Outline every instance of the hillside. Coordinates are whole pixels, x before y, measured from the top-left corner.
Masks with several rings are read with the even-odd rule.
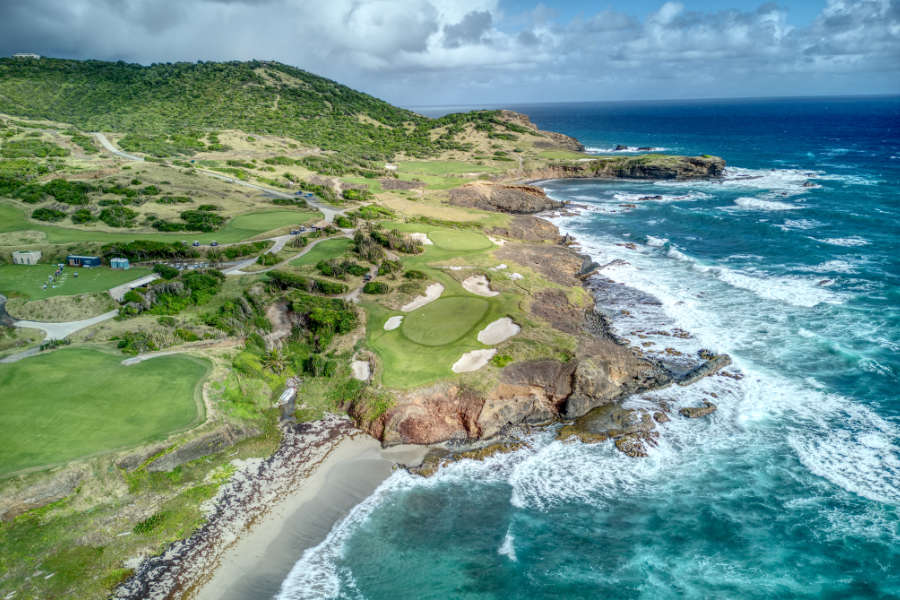
[[[499,122],[494,113],[480,112],[431,120],[322,77],[277,62],[169,63],[146,66],[116,62],[64,60],[60,59],[22,60],[0,58],[0,113],[69,123],[87,131],[113,131],[139,135],[125,141],[138,151],[148,148],[153,155],[190,154],[205,147],[200,138],[210,131],[227,129],[292,138],[308,146],[340,151],[373,161],[389,158],[399,152],[422,158],[446,150],[465,149],[451,130],[432,135],[436,128],[470,121]]]

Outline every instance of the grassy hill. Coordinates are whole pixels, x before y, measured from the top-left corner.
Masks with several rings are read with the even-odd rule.
[[[454,137],[463,123],[476,121],[503,126],[491,112],[478,112],[431,120],[325,78],[276,62],[170,63],[147,66],[115,62],[52,59],[30,60],[0,58],[0,113],[69,123],[87,131],[114,131],[133,134],[123,140],[123,147],[154,148],[157,155],[191,153],[218,144],[211,132],[228,129],[293,138],[306,145],[345,152],[362,159],[383,160],[401,151],[411,156],[423,157],[465,146]],[[448,126],[437,135],[433,131]]]

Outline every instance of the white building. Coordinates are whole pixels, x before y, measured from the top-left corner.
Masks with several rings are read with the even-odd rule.
[[[40,59],[41,55],[34,53],[16,53],[12,56],[15,58],[19,58]]]
[[[42,255],[41,250],[29,250],[25,251],[14,251],[12,254],[13,262],[14,264],[29,265],[34,265],[38,263]]]

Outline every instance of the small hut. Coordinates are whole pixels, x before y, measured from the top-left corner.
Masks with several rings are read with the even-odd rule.
[[[42,255],[41,250],[22,250],[20,251],[14,251],[12,254],[13,263],[23,265],[34,265],[38,263]]]
[[[130,269],[130,263],[128,259],[123,257],[114,257],[110,259],[110,267],[113,269],[127,270]]]

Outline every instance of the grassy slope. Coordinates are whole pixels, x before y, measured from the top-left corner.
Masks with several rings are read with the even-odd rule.
[[[232,243],[259,236],[263,233],[288,226],[310,222],[322,218],[321,212],[289,210],[258,211],[236,216],[227,223],[218,231],[209,233],[190,232],[162,233],[139,232],[123,230],[122,232],[96,231],[41,224],[27,220],[21,209],[14,206],[0,204],[0,232],[37,231],[43,233],[49,243],[96,242],[105,243],[130,241],[136,239],[161,241],[198,240],[204,243],[215,240],[224,243]]]
[[[80,294],[107,290],[113,287],[139,278],[152,272],[147,268],[137,267],[127,270],[115,270],[104,267],[87,269],[68,267],[64,269],[63,275],[53,287],[41,288],[48,278],[56,269],[56,265],[41,264],[37,265],[0,265],[0,293],[16,293],[35,299],[41,299],[55,296]],[[78,278],[73,276],[78,272]]]
[[[0,405],[0,435],[5,441],[0,450],[0,474],[50,463],[64,462],[75,458],[163,437],[172,431],[185,428],[198,419],[198,403],[195,398],[197,385],[208,369],[203,361],[183,356],[163,356],[128,367],[120,365],[121,356],[90,349],[63,349],[10,364],[0,364],[0,386],[4,391]]]
[[[338,257],[347,252],[352,244],[351,239],[341,238],[330,240],[321,242],[300,257],[288,263],[293,266],[314,265],[320,261]]]

